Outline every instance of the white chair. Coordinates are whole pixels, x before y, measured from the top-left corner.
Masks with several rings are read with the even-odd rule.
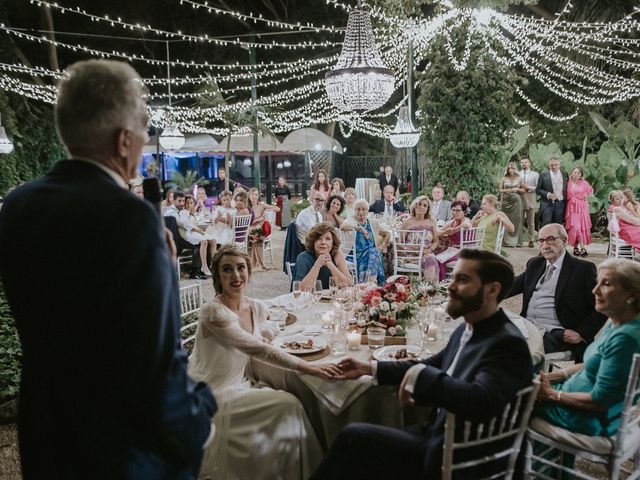
[[[624,258],[633,260],[635,257],[635,249],[620,238],[617,232],[613,232],[609,231],[609,245],[608,258]],[[607,219],[610,223],[612,215],[609,213],[607,213]]]
[[[565,462],[564,454],[583,458],[589,461],[604,464],[608,471],[608,479],[617,480],[623,463],[634,456],[635,468],[626,479],[631,480],[640,478],[640,417],[637,410],[640,393],[639,377],[640,371],[640,354],[634,354],[617,433],[610,437],[591,436],[574,433],[551,424],[539,418],[534,418],[527,433],[528,441],[541,444],[541,450],[536,451],[529,445],[526,465],[530,478],[549,478],[549,469],[566,472],[572,477],[584,479],[593,479],[589,475],[570,466],[571,462]]]
[[[293,273],[292,273],[294,266],[295,268],[295,263],[287,262],[285,262],[286,272],[291,282],[293,279]]]
[[[266,254],[268,251],[270,258],[270,263],[273,264],[272,238],[271,234],[263,239],[263,258],[266,258]],[[272,232],[275,227],[275,222],[276,212],[273,210],[267,210],[265,213],[265,219],[271,224]]]
[[[422,278],[422,261],[423,257],[426,231],[404,230],[397,230],[397,235],[393,235],[394,269],[394,275],[397,275],[399,271],[418,275],[420,281]]]
[[[502,245],[505,233],[505,229],[504,224],[500,223],[496,237],[496,239],[494,251],[496,254],[500,255],[502,250]]]
[[[346,231],[337,229],[337,232],[340,239],[340,251],[344,254],[347,267],[353,277],[357,282],[357,261],[356,254],[355,235],[355,231]]]
[[[183,348],[195,338],[195,328],[197,325],[197,317],[193,319],[194,315],[197,315],[204,303],[201,283],[199,282],[179,288],[179,293],[181,312],[181,317],[183,325],[180,330],[181,338],[181,343]]]
[[[464,425],[463,440],[455,442],[456,424],[456,415],[449,412],[447,414],[445,428],[445,437],[443,449],[442,480],[451,480],[455,471],[484,464],[492,461],[507,458],[505,469],[487,478],[503,478],[508,480],[512,478],[516,462],[527,427],[538,389],[540,385],[538,381],[534,381],[532,385],[519,391],[513,401],[507,405],[501,415],[485,423],[477,425],[475,429],[467,420]],[[471,452],[479,446],[495,443],[503,444],[500,450],[489,455],[482,455],[476,458],[454,463],[454,451],[463,449],[467,452]],[[511,438],[512,442],[505,442]]]
[[[235,241],[236,246],[237,246],[246,252],[248,252],[248,238],[250,227],[251,219],[250,215],[237,215],[234,217],[232,237],[232,241]]]
[[[475,227],[467,229],[462,228],[460,234],[460,242],[459,249],[468,248],[481,248],[484,239],[485,231],[485,227]]]

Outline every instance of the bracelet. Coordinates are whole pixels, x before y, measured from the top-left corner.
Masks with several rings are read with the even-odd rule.
[[[559,403],[560,403],[561,399],[562,391],[559,390],[557,393],[557,397],[556,402]]]

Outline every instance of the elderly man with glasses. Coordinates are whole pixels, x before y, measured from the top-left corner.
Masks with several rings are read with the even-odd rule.
[[[523,293],[522,315],[534,323],[539,329],[544,331],[544,348],[546,353],[571,351],[577,362],[581,361],[585,349],[605,322],[606,317],[595,310],[595,299],[592,291],[596,283],[596,266],[592,263],[566,254],[567,232],[561,224],[551,223],[540,229],[538,242],[541,255],[529,260],[524,272],[516,278],[508,297]]]
[[[309,207],[306,208],[300,211],[296,217],[295,223],[296,225],[296,231],[298,238],[303,245],[305,244],[307,234],[314,225],[323,221],[323,214],[325,203],[323,195],[319,192],[315,192],[311,199]]]

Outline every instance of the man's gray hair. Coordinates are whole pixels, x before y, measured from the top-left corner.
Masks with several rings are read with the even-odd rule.
[[[91,153],[109,154],[115,146],[115,136],[120,129],[125,128],[133,129],[146,122],[146,109],[143,97],[146,91],[138,74],[131,66],[123,62],[104,60],[89,60],[75,63],[65,71],[65,76],[59,83],[59,94],[54,110],[57,133],[70,155],[92,157]]]
[[[562,239],[566,241],[568,238],[568,234],[564,226],[558,223],[550,223],[544,226],[547,227],[553,227],[557,230],[558,234]]]

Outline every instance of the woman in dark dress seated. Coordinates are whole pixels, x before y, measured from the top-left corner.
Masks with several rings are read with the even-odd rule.
[[[307,235],[305,245],[306,250],[300,253],[296,258],[294,280],[301,281],[301,290],[311,290],[315,285],[316,280],[322,280],[323,289],[329,289],[329,278],[333,277],[339,285],[353,286],[353,280],[348,270],[344,255],[339,249],[340,241],[334,228],[327,222],[321,222],[312,227]]]

